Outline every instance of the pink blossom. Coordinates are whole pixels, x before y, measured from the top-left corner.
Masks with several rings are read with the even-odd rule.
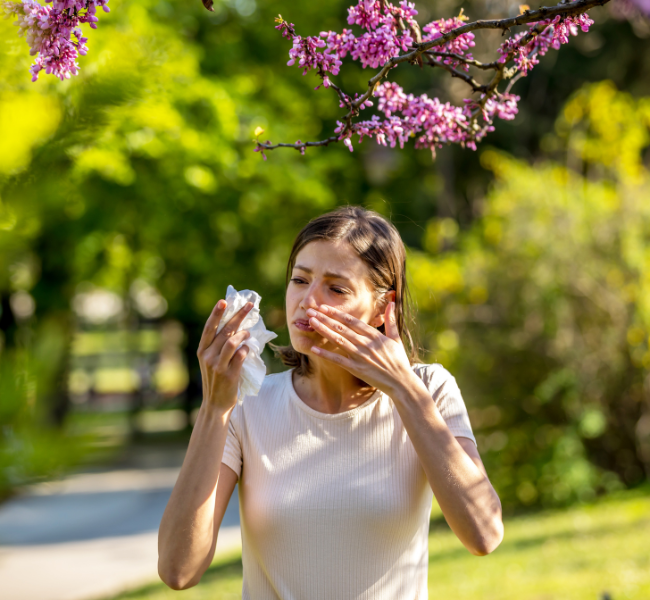
[[[339,59],[343,59],[350,52],[356,41],[356,38],[351,30],[347,29],[343,29],[341,35],[331,31],[325,32],[321,32],[320,36],[325,39],[326,45],[329,50],[336,53]]]
[[[264,148],[261,146],[259,145],[258,144],[254,150],[254,152],[259,152],[265,161],[267,160],[267,157],[265,153],[264,152]],[[268,140],[267,139],[266,144],[270,144],[270,141]]]
[[[335,132],[349,150],[353,150],[352,138],[356,135],[360,144],[365,137],[373,138],[380,145],[402,148],[413,137],[417,148],[427,148],[433,151],[444,144],[455,143],[472,150],[494,127],[494,119],[511,120],[517,116],[520,97],[510,93],[472,83],[472,89],[483,93],[465,100],[460,107],[425,95],[406,94],[395,82],[384,81],[373,90],[377,113],[362,121],[355,121],[361,111],[374,105],[368,98],[362,102],[359,95],[349,96],[337,87],[340,107],[348,110],[345,120],[337,121]],[[413,34],[418,28],[415,18],[417,12],[411,2],[401,1],[398,6],[377,0],[360,0],[348,10],[348,25],[363,29],[358,35],[351,29],[344,29],[339,33],[331,31],[321,32],[318,37],[303,38],[295,33],[294,26],[280,19],[279,31],[293,43],[288,64],[301,66],[304,74],[313,68],[321,78],[325,87],[331,86],[330,76],[338,74],[342,61],[348,54],[364,68],[384,67],[390,59],[414,48]],[[526,75],[549,49],[557,49],[580,31],[588,31],[593,22],[586,14],[556,18],[529,24],[529,30],[512,35],[498,47],[498,63],[514,62],[514,69],[509,69],[507,78],[518,72]],[[473,32],[466,32],[431,48],[431,54],[439,62],[468,71],[473,58],[470,50],[476,45]],[[422,28],[422,42],[436,41],[463,26],[466,20],[460,16],[431,22]],[[298,141],[296,146],[304,153],[304,145]],[[638,2],[650,2],[650,0],[627,0]]]
[[[351,29],[344,29],[341,34],[334,32],[321,32],[320,36],[325,39],[329,51],[337,54],[338,58],[343,59],[349,53],[353,59],[361,62],[362,66],[376,68],[383,65],[391,58],[408,49],[414,42],[410,31],[399,29],[399,18],[403,21],[405,25],[417,25],[414,18],[417,13],[412,2],[402,1],[398,7],[386,2],[382,4],[379,0],[360,0],[357,5],[348,9],[348,24],[361,26],[366,32],[356,37]]]
[[[300,67],[304,69],[303,75],[312,69],[318,69],[319,67],[325,72],[330,72],[335,75],[338,74],[341,63],[336,54],[332,54],[327,50],[321,54],[317,49],[326,47],[326,43],[318,37],[311,37],[303,38],[300,36],[294,36],[293,41],[293,48],[289,51],[290,59],[287,64],[291,66],[297,62]],[[327,88],[330,83],[326,83]]]
[[[450,41],[435,47],[431,50],[442,52],[457,54],[465,57],[469,59],[473,58],[471,54],[466,51],[475,46],[474,40],[475,36],[471,31],[460,35],[454,39]],[[432,41],[441,37],[445,34],[463,25],[464,21],[461,18],[455,17],[450,19],[443,19],[431,22],[423,28],[423,41]],[[449,64],[455,67],[460,65],[464,70],[468,69],[467,65],[451,57],[446,57],[442,60],[445,64]]]
[[[355,24],[367,30],[373,30],[380,26],[383,22],[384,15],[381,8],[381,3],[377,0],[361,0],[357,5],[348,8],[348,24],[353,25]]]
[[[530,34],[526,32],[517,33],[508,39],[498,48],[499,62],[505,63],[512,59],[518,71],[527,74],[539,61],[538,56],[544,56],[550,48],[557,50],[564,44],[569,42],[569,36],[577,36],[579,29],[586,33],[594,22],[587,14],[580,15],[565,17],[557,16],[553,19],[528,24],[532,28],[545,27],[542,31],[526,43],[525,41]]]
[[[394,83],[390,82],[384,82],[376,91],[374,95],[379,98],[378,105],[378,109],[389,117],[394,113],[402,112],[407,109],[408,98],[401,87]]]
[[[469,118],[476,111],[481,111],[484,120],[491,125],[495,116],[503,120],[513,120],[518,113],[518,102],[521,97],[508,93],[496,93],[492,96],[487,96],[483,93],[478,100],[465,100],[465,113]]]
[[[331,82],[326,73],[338,74],[341,63],[337,52],[331,49],[325,41],[315,36],[303,37],[295,33],[294,25],[285,21],[280,17],[276,29],[280,30],[283,36],[292,40],[293,46],[289,52],[290,59],[286,65],[291,66],[297,63],[303,70],[305,76],[312,69],[316,70],[323,80],[324,87],[330,87]]]
[[[4,2],[3,7],[6,14],[15,18],[15,25],[19,27],[19,35],[25,36],[26,40],[30,46],[30,54],[36,56],[34,63],[30,68],[32,75],[32,81],[36,81],[41,70],[45,70],[46,74],[52,74],[63,80],[78,74],[79,68],[77,61],[78,56],[87,54],[87,38],[83,36],[79,24],[88,23],[92,28],[96,28],[96,8],[100,5],[105,12],[109,12],[108,0],[54,0],[52,6],[42,5],[35,0],[24,0],[20,2]]]
[[[399,36],[392,32],[390,28],[385,25],[373,31],[365,33],[356,39],[350,51],[351,56],[355,60],[359,60],[364,68],[368,67],[375,68],[382,66],[391,58],[400,54],[400,51],[406,51],[413,42],[410,33],[406,32]]]
[[[374,114],[369,120],[352,124],[351,132],[359,136],[359,143],[365,136],[374,137],[378,144],[394,147],[399,144],[400,148],[412,137],[416,137],[416,147],[433,149],[447,143],[458,143],[470,147],[475,147],[475,142],[489,131],[489,127],[480,128],[477,132],[468,127],[468,117],[465,110],[447,103],[442,103],[436,98],[431,99],[424,94],[420,96],[406,95],[400,86],[389,82],[379,85],[374,95],[379,98],[377,109],[387,117],[383,119]],[[344,134],[345,124],[338,121],[335,133],[341,133],[349,142],[349,132]]]
[[[357,25],[368,31],[371,31],[383,26],[388,26],[396,29],[398,23],[398,19],[402,19],[406,25],[416,25],[415,16],[418,14],[415,8],[414,3],[402,0],[397,7],[388,2],[383,3],[378,0],[360,0],[356,6],[353,6],[348,9],[348,24],[353,25]]]

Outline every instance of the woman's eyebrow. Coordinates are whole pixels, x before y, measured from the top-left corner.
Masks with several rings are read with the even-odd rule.
[[[329,271],[324,273],[324,277],[329,278],[342,279],[350,282],[350,278],[342,274],[337,273]],[[309,274],[313,274],[313,270],[307,267],[300,265],[294,265],[294,268],[305,272]]]

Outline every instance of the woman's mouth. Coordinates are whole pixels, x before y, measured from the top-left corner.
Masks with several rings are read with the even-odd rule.
[[[295,321],[294,320],[294,324],[299,330],[307,332],[313,332],[314,330],[310,325],[308,320],[299,319]]]

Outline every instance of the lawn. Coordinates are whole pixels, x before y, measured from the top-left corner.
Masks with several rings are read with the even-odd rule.
[[[647,600],[650,596],[650,488],[618,493],[592,504],[563,510],[549,511],[510,518],[506,522],[505,540],[494,553],[485,557],[474,557],[466,551],[440,518],[433,518],[430,536],[429,598],[452,600],[602,600],[607,592],[612,600]],[[121,595],[113,600],[160,600],[180,597],[184,600],[229,600],[241,597],[242,566],[240,556],[232,555],[215,561],[198,586],[182,593],[171,591],[162,584],[155,584]]]

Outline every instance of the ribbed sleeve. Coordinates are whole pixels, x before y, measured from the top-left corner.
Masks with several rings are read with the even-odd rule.
[[[476,440],[473,434],[467,410],[458,385],[454,377],[441,365],[437,364],[423,365],[425,364],[414,365],[414,370],[424,382],[432,396],[441,415],[454,436],[470,438],[476,445]]]
[[[242,459],[242,454],[240,438],[240,432],[241,404],[237,403],[231,414],[226,442],[222,459],[222,462],[232,469],[236,473],[238,477],[241,475]]]

